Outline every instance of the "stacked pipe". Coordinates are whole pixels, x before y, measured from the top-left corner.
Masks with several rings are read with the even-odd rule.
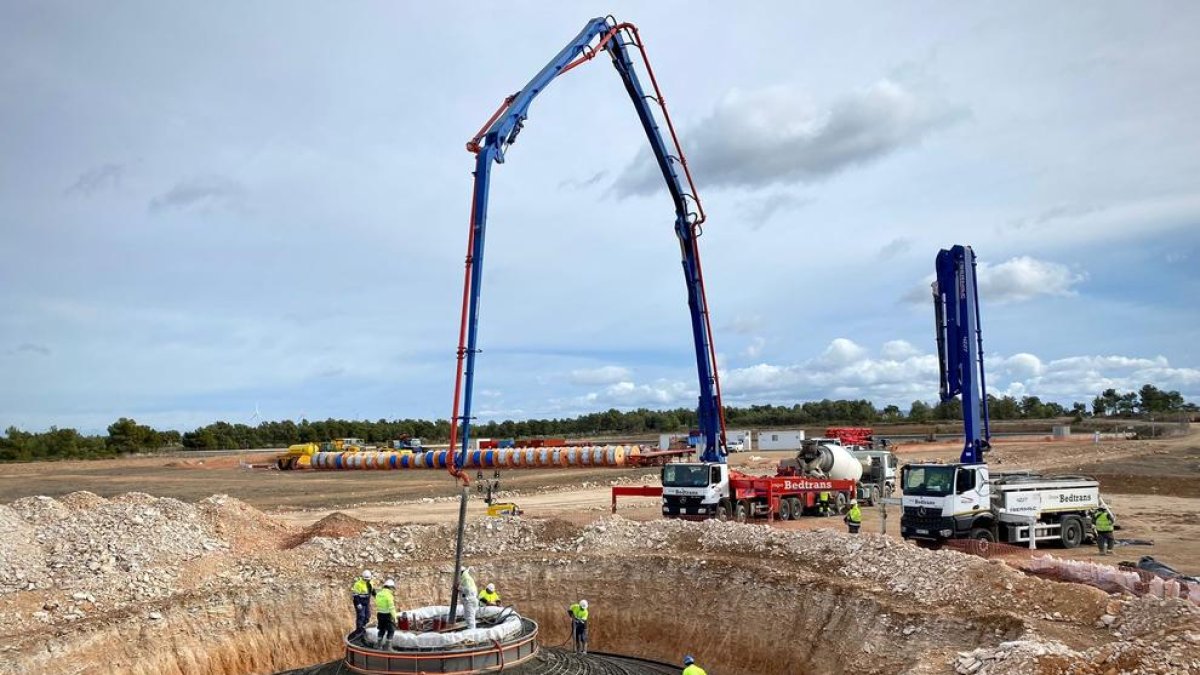
[[[637,445],[605,445],[601,446],[576,446],[471,450],[466,453],[464,468],[471,469],[582,467],[624,467],[629,459],[642,453],[644,447]],[[312,455],[311,468],[321,470],[387,470],[410,469],[445,469],[454,458],[448,450],[410,452],[385,451],[319,452]]]

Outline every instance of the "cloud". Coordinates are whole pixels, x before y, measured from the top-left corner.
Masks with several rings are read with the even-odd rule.
[[[743,200],[738,203],[738,210],[745,220],[751,223],[751,229],[759,229],[779,211],[797,209],[813,201],[809,198],[805,198],[792,194],[779,192],[753,199]]]
[[[242,185],[226,177],[215,175],[206,175],[192,178],[178,183],[166,192],[153,198],[149,205],[149,211],[156,212],[173,208],[182,209],[192,207],[204,210],[210,210],[218,208],[236,208],[244,197],[245,191]]]
[[[726,403],[792,402],[824,398],[866,398],[881,407],[888,404],[906,404],[917,399],[937,401],[938,366],[935,354],[922,352],[901,339],[884,343],[877,357],[868,349],[842,337],[831,342],[821,355],[795,364],[761,364],[724,371],[721,377]],[[986,360],[989,391],[995,395],[1033,395],[1060,402],[1087,401],[1108,387],[1130,392],[1149,382],[1169,390],[1177,390],[1190,400],[1200,399],[1200,368],[1173,367],[1164,356],[1146,357],[1084,355],[1044,361],[1030,352],[1010,355],[989,355]]]
[[[623,381],[612,384],[598,392],[592,392],[583,397],[581,403],[594,409],[598,406],[603,407],[631,408],[644,406],[655,407],[673,407],[683,405],[694,404],[697,394],[694,388],[682,382],[660,380],[652,384],[637,384],[631,381]]]
[[[750,334],[758,332],[764,325],[763,318],[759,315],[744,315],[738,314],[730,321],[723,325],[723,329],[729,331],[739,334]]]
[[[683,135],[690,165],[704,187],[740,187],[759,188],[776,184],[814,183],[854,166],[866,164],[918,142],[932,132],[964,118],[964,112],[886,78],[835,100],[823,110],[794,88],[780,86],[752,91],[730,91],[717,103],[712,113]],[[650,194],[662,188],[661,174],[645,148],[612,184],[619,196]]]
[[[1075,286],[1088,278],[1086,273],[1073,271],[1066,265],[1025,256],[1019,256],[999,264],[979,263],[977,271],[978,288],[981,298],[989,302],[999,303],[1022,302],[1042,295],[1068,297],[1076,295]],[[931,300],[930,284],[934,281],[934,275],[930,275],[902,297],[904,301],[914,304],[925,304]]]
[[[631,372],[628,368],[612,365],[600,366],[602,367],[572,370],[569,376],[569,381],[574,384],[585,385],[598,385],[618,383],[631,377]]]
[[[107,163],[88,170],[81,174],[74,183],[64,190],[65,195],[75,195],[90,196],[98,191],[116,188],[120,186],[125,170],[124,165],[113,163]]]
[[[1014,220],[1010,223],[1014,229],[1035,228],[1055,221],[1067,219],[1075,219],[1107,210],[1108,206],[1061,203],[1048,208],[1035,215]]]
[[[914,243],[914,239],[907,237],[897,237],[882,246],[878,251],[876,256],[879,261],[888,261],[911,250]]]
[[[28,342],[17,345],[11,352],[16,354],[25,353],[34,354],[40,356],[48,356],[52,353],[50,348],[42,344],[28,343]]]
[[[920,351],[912,344],[904,340],[891,340],[882,345],[881,353],[884,358],[898,361],[919,355]]]
[[[755,336],[751,341],[749,345],[742,351],[742,355],[752,359],[757,358],[761,355],[766,342],[764,338]]]
[[[564,179],[558,184],[559,189],[569,189],[582,190],[600,183],[608,174],[608,170],[600,170],[589,177],[581,180],[573,179]]]

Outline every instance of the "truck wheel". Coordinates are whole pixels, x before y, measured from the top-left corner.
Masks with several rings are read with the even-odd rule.
[[[874,506],[880,502],[881,495],[879,486],[872,486],[870,489],[870,494],[868,500],[868,506]]]
[[[285,464],[285,460],[281,458],[276,460],[277,468],[280,470],[286,470]]]
[[[970,532],[970,538],[976,540],[981,540],[989,542],[994,542],[995,538],[990,528],[982,527],[975,527]]]
[[[739,501],[735,508],[734,517],[737,522],[744,523],[750,518],[750,508],[748,502],[744,501]]]
[[[1071,549],[1077,547],[1082,543],[1084,534],[1082,525],[1080,521],[1077,517],[1067,517],[1061,523],[1060,536],[1061,542],[1064,548]]]
[[[721,499],[718,503],[716,513],[717,520],[728,521],[732,515],[729,500],[725,499]]]
[[[798,497],[791,497],[788,498],[791,508],[793,520],[799,520],[804,514],[804,505]]]
[[[890,498],[894,491],[892,484],[885,484],[883,488],[882,497],[885,499]]]
[[[790,501],[786,498],[781,498],[779,501],[779,510],[778,515],[780,519],[785,521],[793,519],[793,515]]]
[[[840,515],[845,513],[848,507],[848,499],[845,493],[838,492],[836,496],[835,501],[835,512]]]

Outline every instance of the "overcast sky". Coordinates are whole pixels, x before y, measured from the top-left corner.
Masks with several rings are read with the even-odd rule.
[[[1087,402],[1101,389],[1153,382],[1200,401],[1200,46],[1196,3],[755,3],[735,10],[727,3],[177,3],[8,1],[0,10],[0,426],[103,428],[119,415],[183,430],[215,420],[326,418],[447,417],[450,412],[472,160],[463,145],[505,96],[517,90],[594,16],[611,12],[640,26],[710,217],[700,240],[727,404],[866,396],[881,405],[937,399],[937,368],[927,287],[938,248],[970,243],[980,257],[984,333],[992,392]],[[534,103],[524,132],[494,174],[480,333],[477,410],[482,420],[572,415],[600,408],[693,406],[697,387],[671,204],[648,163],[646,141],[612,66],[599,58],[553,83]]]

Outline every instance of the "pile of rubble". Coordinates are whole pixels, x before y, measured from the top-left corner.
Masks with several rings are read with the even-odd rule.
[[[76,492],[57,499],[41,496],[22,499],[0,508],[0,532],[4,533],[0,559],[0,594],[21,591],[73,590],[73,599],[96,605],[98,597],[113,601],[142,600],[168,596],[175,590],[181,564],[212,552],[230,548],[218,530],[237,526],[239,519],[230,515],[241,508],[214,497],[196,506],[168,498],[158,498],[140,493],[127,493],[109,500],[87,492]]]

